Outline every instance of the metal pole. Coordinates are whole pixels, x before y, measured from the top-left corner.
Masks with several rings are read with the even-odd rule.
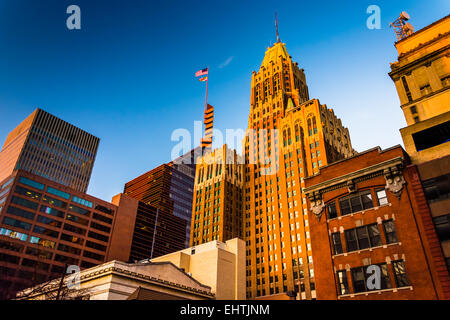
[[[67,263],[66,263],[64,268],[62,276],[60,282],[56,298],[56,300],[59,300],[60,298],[60,296],[62,288],[63,285],[66,272],[66,271],[68,267]]]
[[[159,212],[159,208],[157,208],[155,221],[154,232],[153,236],[151,252],[150,259],[154,258],[153,257],[153,253],[154,249],[155,238],[157,226]]]

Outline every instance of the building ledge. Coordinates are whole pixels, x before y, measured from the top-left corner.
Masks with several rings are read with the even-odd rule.
[[[370,252],[374,250],[383,248],[385,249],[391,246],[396,246],[396,245],[400,246],[403,244],[400,242],[395,242],[397,243],[393,243],[379,246],[375,247],[368,248],[366,249],[353,251],[340,254],[336,255],[333,255],[332,258],[343,256],[347,257],[349,255],[357,253],[358,254],[365,252]]]
[[[327,219],[327,223],[337,220],[341,220],[346,217],[353,217],[354,215],[361,214],[365,214],[367,211],[378,210],[381,208],[393,205],[390,203],[387,204],[383,205],[359,211],[349,214],[339,216],[335,218],[329,219]]]
[[[362,296],[363,295],[367,296],[371,294],[380,294],[388,292],[392,292],[395,293],[401,290],[413,290],[413,288],[412,286],[408,286],[406,287],[394,288],[379,290],[370,291],[357,293],[343,295],[339,295],[338,298],[338,299],[350,297],[351,298],[358,296]]]

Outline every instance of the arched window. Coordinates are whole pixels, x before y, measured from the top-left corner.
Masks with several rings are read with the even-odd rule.
[[[313,120],[313,133],[316,134],[317,134],[318,130],[317,129],[316,117],[314,115]]]
[[[307,121],[308,131],[309,136],[312,136],[312,128],[311,119],[310,117]]]

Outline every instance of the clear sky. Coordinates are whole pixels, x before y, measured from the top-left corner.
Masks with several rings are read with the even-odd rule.
[[[405,9],[410,15],[412,25],[418,30],[450,13],[450,0],[325,1],[211,0],[206,1],[98,0],[0,0],[0,144],[4,142],[8,133],[37,107],[41,108],[99,137],[101,141],[88,193],[106,200],[122,191],[125,182],[163,163],[170,161],[171,151],[176,143],[171,141],[171,133],[179,127],[193,131],[193,121],[202,119],[204,106],[204,84],[195,80],[194,73],[201,68],[210,66],[209,101],[215,108],[215,127],[224,131],[228,128],[246,128],[249,111],[251,71],[258,70],[267,47],[275,41],[274,12],[278,12],[280,36],[291,56],[305,70],[311,98],[316,98],[333,109],[350,131],[353,146],[359,152],[378,145],[383,148],[402,143],[399,128],[406,126],[394,86],[388,75],[390,62],[396,61],[395,36],[389,25]],[[68,30],[66,26],[66,7],[76,3],[81,9],[81,31]],[[366,8],[373,3],[381,8],[382,30],[368,30]]]

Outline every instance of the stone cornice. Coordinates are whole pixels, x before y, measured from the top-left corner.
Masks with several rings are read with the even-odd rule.
[[[318,192],[322,193],[337,189],[345,185],[346,186],[349,181],[353,181],[357,180],[362,181],[361,179],[375,177],[383,174],[384,170],[399,165],[403,165],[404,158],[400,156],[359,170],[358,170],[348,174],[325,181],[304,189],[305,194],[309,194]]]
[[[421,65],[426,65],[430,60],[434,60],[438,58],[447,54],[446,51],[450,50],[450,44],[443,47],[424,56],[414,60],[402,66],[397,66],[398,62],[391,64],[392,71],[388,74],[394,81],[398,78],[400,74],[406,73],[410,69],[415,68]],[[401,59],[405,59],[403,54]],[[447,33],[445,33],[450,35],[450,31]]]
[[[160,285],[173,289],[179,289],[177,290],[188,292],[207,297],[214,297],[214,294],[206,290],[201,290],[165,280],[145,275],[127,270],[112,265],[107,267],[99,269],[95,269],[89,272],[82,272],[79,279],[81,283],[85,280],[91,280],[105,276],[114,274],[119,276],[128,277],[133,277],[147,282],[151,282]],[[46,283],[39,285],[33,288],[39,288],[40,286],[44,286],[44,291],[31,296],[39,296],[47,292],[51,292],[57,290],[59,286],[60,279],[56,279],[51,281],[48,285]],[[200,285],[206,287],[188,275],[185,274]],[[70,278],[70,274],[65,277]],[[22,292],[25,292],[29,289],[26,289]]]

